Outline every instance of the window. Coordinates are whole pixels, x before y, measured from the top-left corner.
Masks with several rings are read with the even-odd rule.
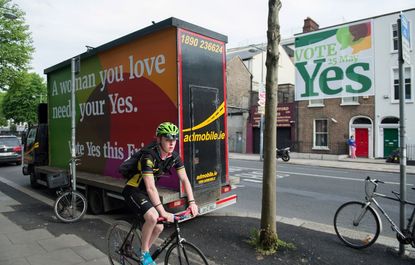
[[[342,97],[342,100],[341,105],[358,105],[359,103],[358,96],[353,96],[355,97]]]
[[[392,27],[392,51],[397,51],[398,49],[398,26],[397,24],[393,24]]]
[[[324,103],[323,99],[311,99],[313,100],[309,100],[309,104],[308,107],[324,107]]]
[[[412,95],[411,74],[411,68],[409,67],[405,67],[404,70],[404,74],[403,72],[404,78],[405,96],[405,100],[408,101],[412,101]],[[393,69],[393,92],[392,101],[399,101],[399,72],[397,68]]]
[[[315,120],[314,123],[314,139],[313,148],[324,149],[328,149],[328,121],[325,119],[321,119],[319,120]]]

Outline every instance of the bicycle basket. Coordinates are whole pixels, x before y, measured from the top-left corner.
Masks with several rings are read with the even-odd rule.
[[[377,187],[375,183],[374,183],[369,180],[365,180],[365,189],[366,197],[369,198],[373,197],[374,192],[376,191],[376,187]]]

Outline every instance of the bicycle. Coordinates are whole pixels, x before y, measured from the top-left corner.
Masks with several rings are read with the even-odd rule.
[[[396,197],[392,197],[376,192],[379,183],[382,184],[385,182],[376,179],[372,179],[368,176],[365,180],[365,201],[361,202],[357,201],[353,201],[347,202],[340,206],[336,212],[334,218],[334,225],[335,231],[340,240],[348,246],[357,249],[367,248],[376,242],[381,231],[382,227],[382,223],[379,214],[372,205],[375,205],[391,225],[392,230],[396,232],[397,240],[401,243],[406,244],[410,244],[415,249],[415,222],[414,218],[415,214],[415,207],[412,212],[409,219],[406,227],[402,232],[400,229],[393,221],[375,198],[375,197],[379,197],[395,201],[402,202],[399,192],[391,191]],[[415,206],[415,204],[414,202],[404,201],[405,204]]]
[[[84,196],[79,192],[73,189],[73,178],[71,164],[74,160],[76,163],[77,159],[72,158],[69,162],[69,169],[67,175],[66,173],[67,180],[65,185],[61,186],[57,192],[58,196],[54,204],[54,212],[57,218],[63,222],[68,223],[76,222],[83,217],[86,212],[87,208],[87,202]]]
[[[107,244],[107,253],[111,265],[120,264],[124,265],[129,264],[140,264],[141,244],[141,231],[136,228],[141,228],[143,221],[138,217],[135,218],[132,224],[125,221],[118,221],[113,224],[108,231],[106,236]],[[187,264],[187,265],[200,264],[209,265],[206,258],[199,248],[184,239],[180,233],[179,222],[190,217],[190,211],[189,209],[184,212],[174,216],[174,223],[175,229],[171,235],[167,237],[164,241],[151,255],[154,261],[166,248],[165,263],[166,265]],[[166,223],[166,219],[162,218],[158,218],[158,223]]]

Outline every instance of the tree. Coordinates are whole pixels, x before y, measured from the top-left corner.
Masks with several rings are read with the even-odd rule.
[[[0,0],[0,90],[7,91],[14,78],[16,78],[18,72],[27,70],[34,50],[28,24],[26,25],[24,17],[25,13],[9,0]],[[12,17],[13,14],[16,17]]]
[[[270,251],[277,250],[278,246],[278,238],[276,226],[276,114],[277,100],[278,78],[279,45],[280,41],[279,11],[281,7],[281,0],[269,0],[268,28],[267,33],[267,48],[266,65],[267,69],[266,76],[266,92],[265,115],[265,127],[264,136],[265,142],[264,147],[264,161],[263,180],[262,199],[261,222],[261,227],[259,239],[260,243],[262,249]]]
[[[42,102],[46,102],[46,86],[43,79],[36,73],[20,72],[16,77],[11,85],[9,90],[4,98],[3,105],[3,110],[4,116],[8,119],[13,119],[17,123],[22,122],[26,122],[30,124],[37,122],[37,105]]]

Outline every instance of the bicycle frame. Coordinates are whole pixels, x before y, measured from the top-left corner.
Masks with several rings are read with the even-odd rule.
[[[384,216],[385,216],[388,221],[392,226],[392,230],[398,233],[398,235],[402,238],[406,238],[406,237],[392,219],[382,207],[374,197],[379,197],[399,202],[403,202],[400,198],[398,193],[392,192],[398,197],[391,197],[380,193],[374,192],[372,196],[368,197],[366,197],[365,209],[373,203],[375,204],[376,208],[378,208],[382,214]],[[411,227],[414,220],[415,212],[415,207],[412,209],[412,213],[409,219],[408,218],[408,223],[406,228],[408,232]],[[415,206],[415,204],[415,203],[407,201],[403,201],[405,205],[410,205]],[[363,212],[359,217],[359,223],[363,216],[365,212]]]
[[[175,231],[167,237],[159,247],[153,252],[151,256],[152,256],[153,260],[156,260],[159,255],[176,239],[176,242],[180,244],[184,240],[180,235],[180,229],[178,223],[180,222],[177,220],[174,221],[175,227]],[[140,220],[136,220],[138,221],[134,221],[130,230],[125,238],[123,243],[120,248],[119,252],[123,251],[124,248],[127,240],[130,236],[134,230],[141,226]],[[131,256],[130,258],[135,261],[139,262],[141,261]],[[120,254],[124,255],[127,253],[121,253]]]

